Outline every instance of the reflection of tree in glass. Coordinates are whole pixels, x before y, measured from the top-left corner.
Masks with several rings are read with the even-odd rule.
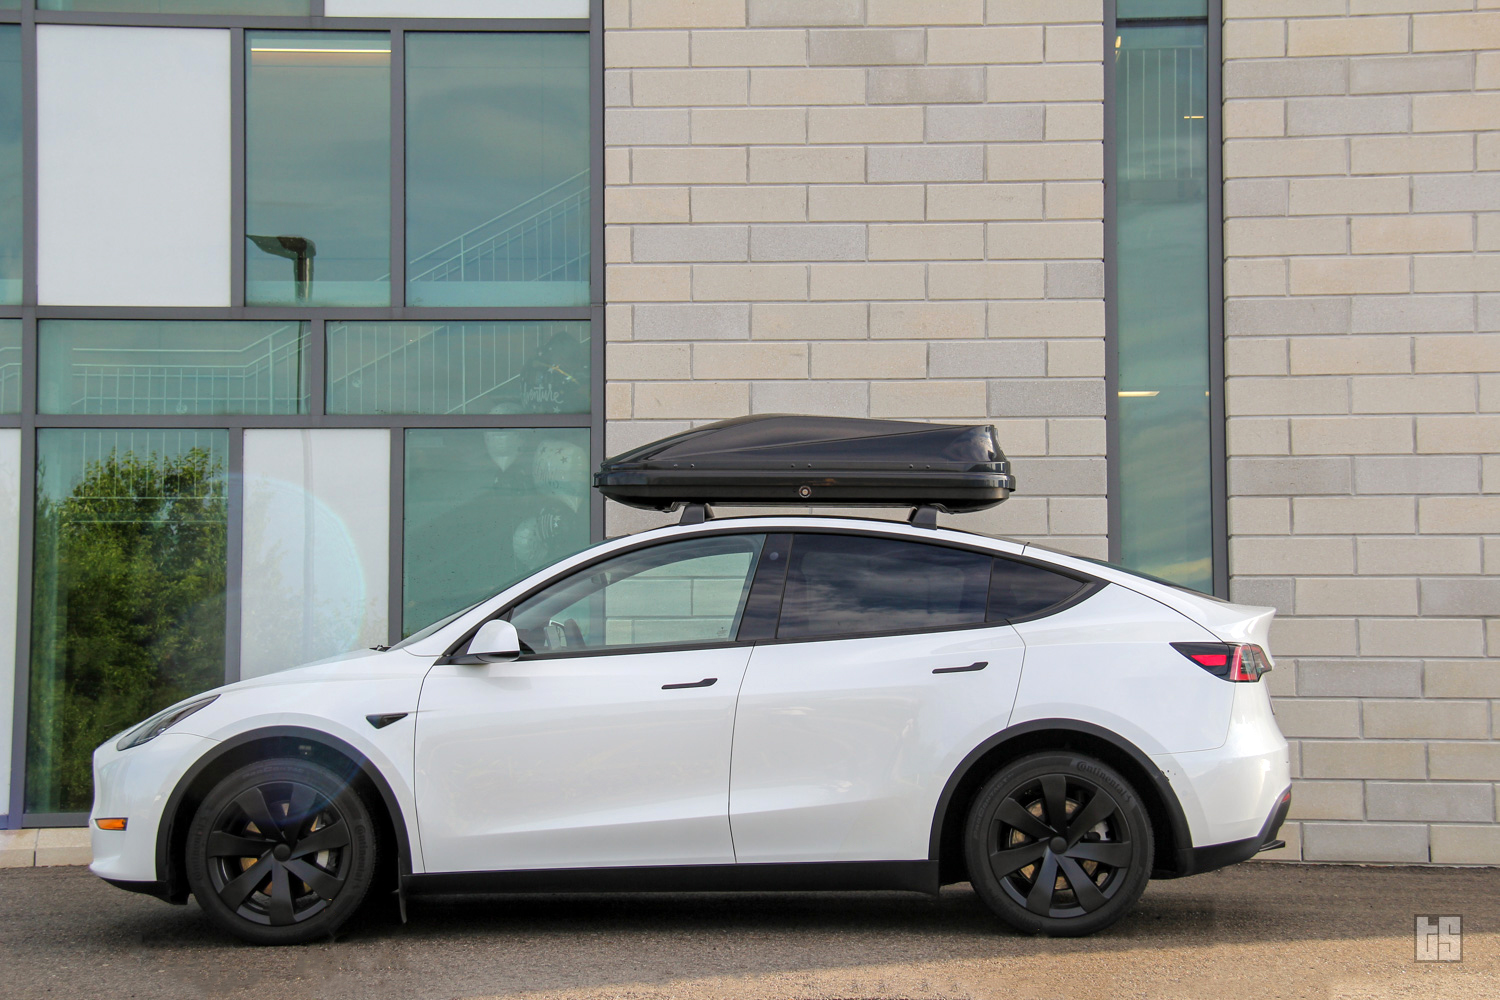
[[[173,457],[112,454],[88,464],[79,483],[61,500],[37,497],[37,613],[33,626],[33,674],[28,786],[36,794],[50,789],[53,802],[31,805],[40,811],[87,810],[91,801],[91,752],[103,740],[174,702],[223,682],[227,513],[222,466],[204,448],[195,448]]]

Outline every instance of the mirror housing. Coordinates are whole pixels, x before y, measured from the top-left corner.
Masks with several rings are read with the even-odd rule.
[[[518,631],[509,621],[494,619],[484,623],[477,632],[465,651],[465,661],[472,663],[495,663],[512,661],[518,658],[521,652]]]

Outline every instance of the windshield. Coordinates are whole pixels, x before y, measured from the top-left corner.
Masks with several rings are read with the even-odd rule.
[[[390,649],[401,649],[431,636],[467,613],[490,599],[487,597],[444,618],[412,634],[390,647]]]

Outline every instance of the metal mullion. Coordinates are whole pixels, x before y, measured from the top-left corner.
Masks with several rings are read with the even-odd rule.
[[[521,322],[582,321],[591,318],[591,306],[535,307],[498,306],[494,307],[427,307],[404,309],[325,306],[314,307],[276,306],[237,307],[227,306],[143,307],[59,306],[36,306],[35,313],[43,319],[195,321],[260,320],[280,322],[305,321],[311,319],[388,322],[442,323],[452,321]],[[18,319],[25,306],[0,307],[0,315]]]
[[[309,336],[303,347],[306,363],[308,398],[307,412],[302,416],[321,417],[326,416],[326,385],[327,353],[326,320],[320,316],[310,321]]]
[[[37,23],[103,26],[213,28],[225,29],[244,28],[279,30],[305,30],[336,26],[338,30],[361,31],[409,30],[453,32],[531,33],[584,33],[589,31],[589,20],[581,18],[556,18],[508,19],[486,18],[408,18],[340,17],[332,19],[307,15],[258,16],[251,14],[166,14],[69,11],[35,11],[34,16]],[[22,21],[31,11],[20,11]]]
[[[225,683],[234,683],[240,679],[241,657],[244,500],[244,428],[240,426],[228,427],[229,445],[229,462],[227,490],[225,628],[225,648],[224,675]]]
[[[405,191],[405,79],[406,75],[405,34],[401,28],[390,30],[390,160],[389,183],[390,209],[390,304],[394,312],[402,312],[406,304]]]
[[[11,828],[19,828],[25,817],[25,784],[29,704],[36,478],[36,429],[34,419],[36,395],[36,322],[33,316],[23,321],[22,340],[22,400],[18,511],[19,515],[16,617],[16,636],[10,795],[8,821]]]
[[[395,644],[403,638],[404,536],[405,468],[405,427],[392,427],[390,433],[388,568],[388,644]]]
[[[230,301],[231,307],[243,307],[245,303],[246,182],[247,72],[245,53],[245,28],[231,28],[230,111],[231,140],[230,175],[231,197],[230,213],[231,252]]]
[[[1107,542],[1109,561],[1119,563],[1123,555],[1123,509],[1121,501],[1122,474],[1120,449],[1119,404],[1120,371],[1118,294],[1119,277],[1117,208],[1118,158],[1116,73],[1123,54],[1114,44],[1118,31],[1115,0],[1105,0],[1103,12],[1105,48],[1104,59],[1104,129],[1103,142],[1104,206],[1103,210],[1106,320],[1105,336]]]
[[[67,414],[43,415],[35,418],[35,426],[65,428],[133,428],[146,430],[169,429],[223,429],[233,427],[283,429],[288,428],[326,429],[397,428],[588,428],[592,426],[592,415],[582,414],[445,414],[365,415],[213,415]]]
[[[1214,594],[1228,600],[1230,578],[1227,505],[1227,420],[1226,405],[1224,261],[1223,233],[1222,106],[1221,71],[1222,39],[1222,0],[1209,0],[1205,59],[1206,79],[1205,119],[1208,154],[1206,183],[1208,198],[1209,363],[1211,511]]]
[[[604,37],[603,0],[591,0],[590,9],[590,122],[591,166],[590,243],[590,300],[593,306],[589,332],[591,364],[590,391],[590,430],[589,449],[591,468],[598,468],[605,458],[605,398],[607,387],[605,367],[606,323],[604,229],[604,192],[605,188],[604,149]],[[598,490],[589,490],[591,541],[602,541],[605,536],[605,500]]]
[[[22,290],[21,299],[23,306],[35,306],[37,302],[38,234],[38,126],[37,41],[33,4],[28,0],[25,9],[21,11],[22,115]]]

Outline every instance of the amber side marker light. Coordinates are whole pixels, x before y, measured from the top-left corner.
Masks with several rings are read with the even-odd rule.
[[[99,829],[109,831],[125,831],[127,828],[128,818],[100,818],[95,820],[96,825]]]

